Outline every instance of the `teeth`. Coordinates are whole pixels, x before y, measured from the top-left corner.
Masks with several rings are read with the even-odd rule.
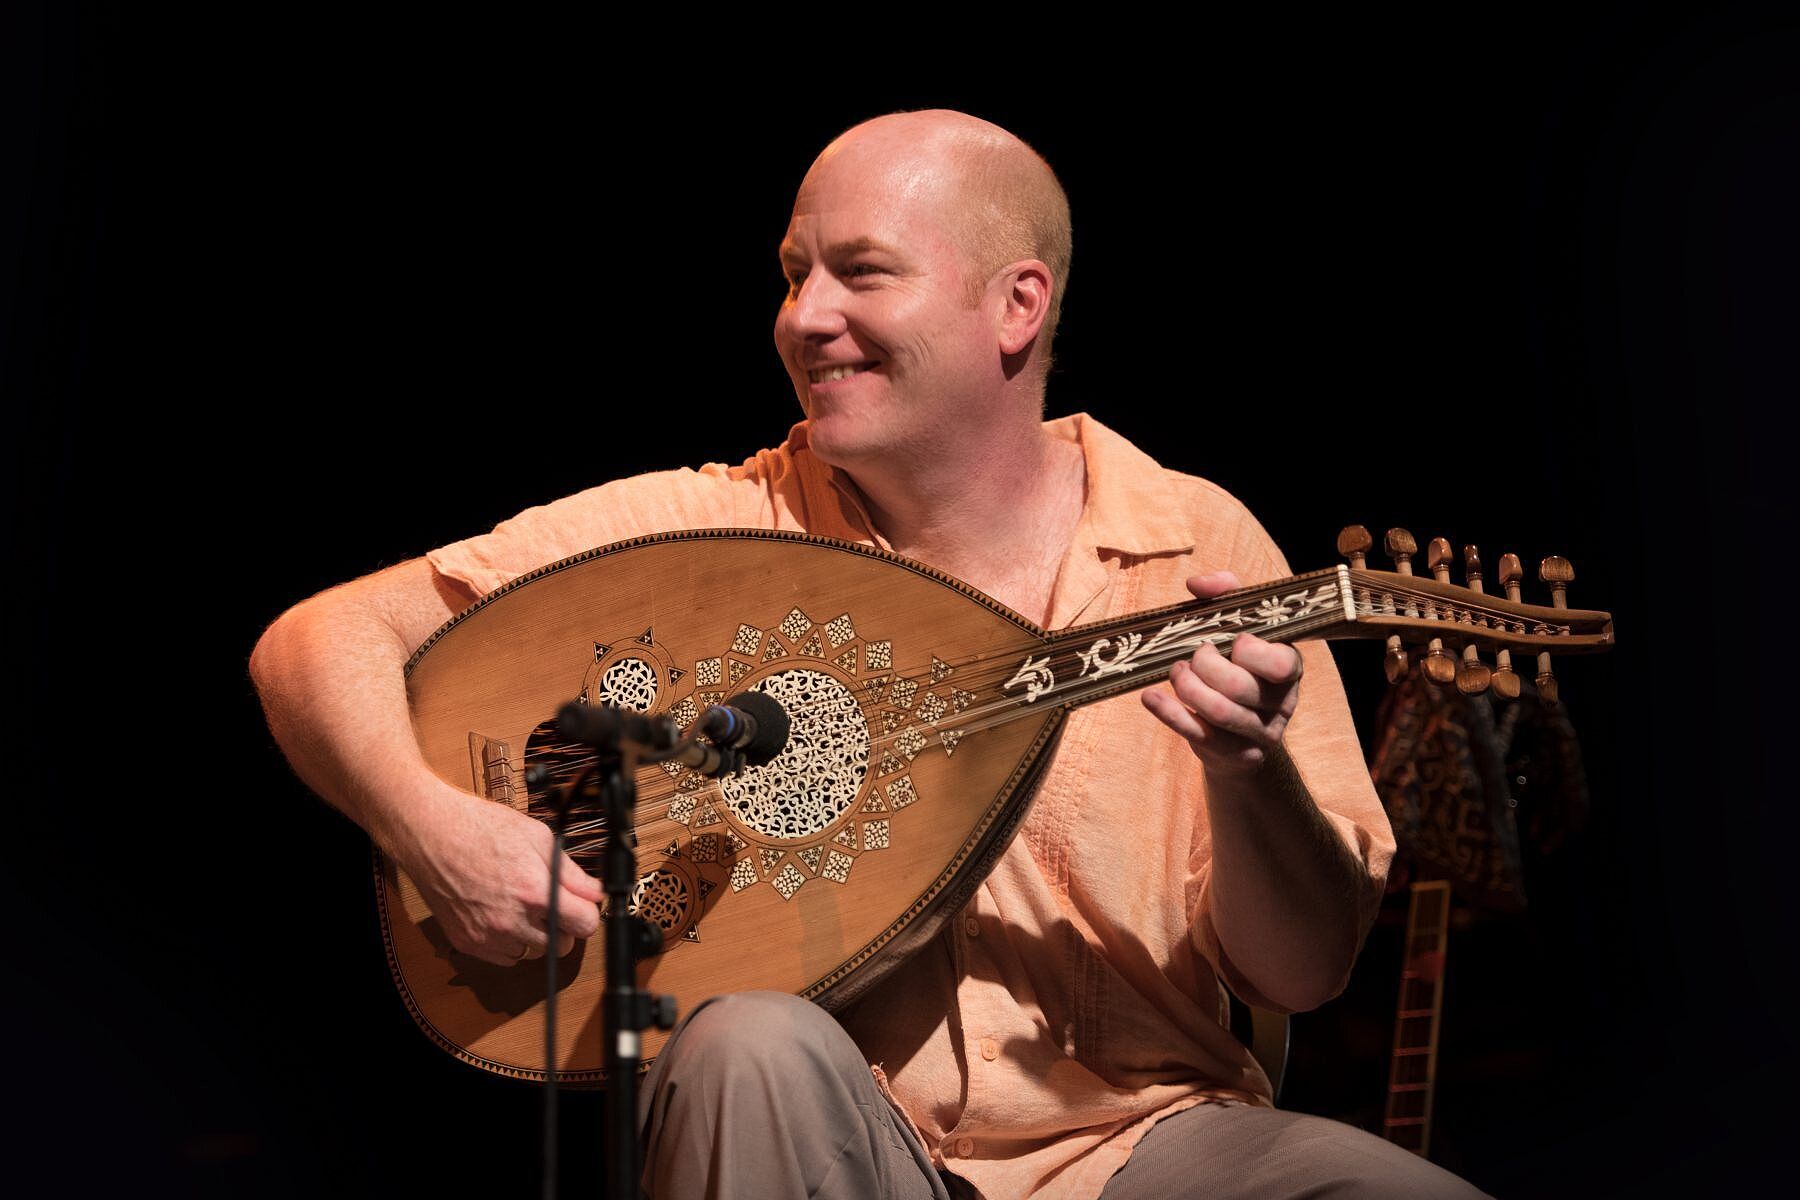
[[[842,365],[830,368],[809,371],[809,380],[815,384],[845,379],[868,368],[861,366]]]

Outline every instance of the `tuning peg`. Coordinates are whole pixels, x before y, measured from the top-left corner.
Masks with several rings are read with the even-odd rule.
[[[1477,643],[1471,639],[1463,646],[1462,659],[1455,676],[1457,687],[1465,695],[1478,695],[1488,690],[1491,682],[1491,671],[1481,662]],[[1483,593],[1482,571],[1477,547],[1465,544],[1464,556],[1466,587],[1478,594]],[[1480,618],[1475,617],[1475,624],[1485,624]]]
[[[1494,693],[1506,700],[1516,699],[1521,691],[1521,682],[1512,667],[1510,650],[1503,647],[1497,651],[1495,668],[1491,682]],[[1500,559],[1497,576],[1510,602],[1518,603],[1521,599],[1519,583],[1523,575],[1521,562],[1515,554],[1507,553]]]
[[[1366,553],[1372,544],[1372,539],[1366,528],[1360,525],[1351,525],[1343,528],[1338,535],[1336,545],[1339,554],[1345,557],[1351,570],[1360,572],[1366,569]],[[1365,583],[1353,587],[1353,594],[1362,612],[1373,611],[1373,596]]]
[[[1411,557],[1417,551],[1417,544],[1411,532],[1397,527],[1388,530],[1384,537],[1384,549],[1394,562],[1396,574],[1412,576]],[[1405,675],[1409,665],[1408,655],[1398,634],[1387,637],[1384,659],[1384,668],[1389,684],[1396,683]],[[1392,596],[1384,593],[1382,610],[1394,614],[1399,612]],[[1419,612],[1408,597],[1404,613],[1417,618]]]
[[[1336,546],[1338,553],[1348,559],[1351,569],[1362,570],[1366,568],[1366,553],[1372,545],[1372,539],[1367,529],[1360,525],[1350,525],[1343,528],[1337,537]]]
[[[1423,668],[1428,679],[1445,686],[1455,681],[1457,673],[1456,659],[1445,649],[1442,637],[1432,637],[1429,642]],[[1439,583],[1450,584],[1450,564],[1453,558],[1453,551],[1447,539],[1441,537],[1432,539],[1427,552],[1427,565]],[[1435,601],[1427,597],[1423,616],[1429,620],[1439,620]]]
[[[1566,586],[1576,578],[1572,566],[1569,561],[1559,556],[1549,556],[1541,560],[1539,570],[1539,580],[1550,585],[1552,592],[1552,605],[1557,608],[1566,608]],[[1554,704],[1558,702],[1558,689],[1551,667],[1550,654],[1546,651],[1538,654],[1538,675],[1536,681],[1540,695],[1546,703]]]

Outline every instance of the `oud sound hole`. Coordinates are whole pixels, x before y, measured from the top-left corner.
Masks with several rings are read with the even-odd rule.
[[[674,930],[685,921],[691,904],[691,893],[687,881],[675,872],[659,868],[644,875],[634,885],[630,899],[630,910],[642,918],[666,931]]]
[[[805,668],[795,668],[769,675],[752,686],[782,704],[791,718],[790,738],[786,749],[770,763],[721,780],[721,791],[736,820],[749,829],[770,839],[806,839],[824,832],[853,805],[868,773],[870,754],[869,728],[851,690],[830,674]]]

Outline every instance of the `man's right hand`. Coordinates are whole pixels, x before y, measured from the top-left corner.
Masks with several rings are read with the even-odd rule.
[[[416,885],[456,950],[500,966],[542,956],[546,949],[547,896],[553,839],[550,827],[503,804],[476,797],[439,783],[445,794],[432,799],[430,819],[405,829],[393,855]],[[599,903],[604,894],[601,883],[563,853],[556,900],[559,929],[557,956],[570,952],[576,939],[593,936],[600,926]]]

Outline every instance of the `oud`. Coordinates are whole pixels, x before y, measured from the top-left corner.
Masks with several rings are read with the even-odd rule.
[[[684,728],[735,691],[763,691],[790,712],[790,744],[773,762],[718,781],[668,763],[637,772],[635,912],[663,930],[663,949],[639,964],[637,986],[675,995],[684,1009],[715,993],[780,989],[836,1009],[876,984],[964,904],[1018,829],[1068,711],[1152,683],[1206,643],[1227,651],[1242,632],[1271,640],[1385,638],[1390,675],[1405,669],[1409,645],[1424,645],[1432,678],[1517,695],[1510,653],[1537,652],[1540,689],[1552,689],[1548,654],[1602,651],[1613,643],[1610,616],[1563,606],[1563,560],[1546,560],[1546,579],[1558,585],[1553,607],[1519,602],[1516,559],[1502,560],[1508,599],[1481,594],[1478,564],[1466,588],[1448,582],[1449,544],[1432,543],[1433,580],[1410,575],[1411,536],[1389,533],[1396,572],[1366,569],[1367,533],[1353,526],[1338,541],[1350,564],[1259,584],[1227,595],[1050,633],[957,580],[914,561],[853,543],[778,531],[686,531],[617,542],[539,569],[486,596],[435,633],[406,665],[413,728],[427,763],[448,782],[548,821],[548,790],[582,771],[592,752],[558,735],[552,715],[570,699],[667,714]],[[462,1060],[505,1076],[544,1077],[545,973],[532,966],[498,967],[453,951],[410,879],[378,853],[377,896],[390,965],[406,1006],[429,1037]],[[558,965],[557,1073],[570,1083],[603,1083],[601,948],[580,942]],[[601,819],[578,814],[567,827],[571,855],[592,863],[605,840]],[[647,1029],[641,1059],[652,1061],[668,1034]],[[544,767],[544,792],[526,783],[531,767]],[[1499,652],[1493,671],[1479,659],[1483,647]]]

